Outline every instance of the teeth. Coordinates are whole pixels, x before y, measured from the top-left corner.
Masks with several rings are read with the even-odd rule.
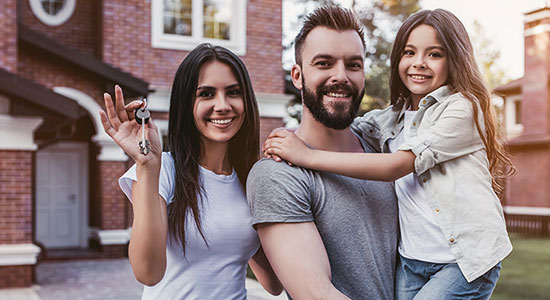
[[[230,123],[233,120],[231,119],[212,119],[209,121],[215,124],[222,125]]]
[[[327,95],[327,96],[335,98],[343,98],[347,97],[347,94],[342,94],[330,92],[325,94]]]
[[[413,79],[424,80],[430,78],[430,76],[422,75],[410,75]]]

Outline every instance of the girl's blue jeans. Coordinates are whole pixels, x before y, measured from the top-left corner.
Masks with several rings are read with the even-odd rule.
[[[500,262],[480,277],[469,283],[462,274],[456,263],[439,264],[409,259],[399,256],[399,261],[396,272],[396,277],[395,300],[444,300],[467,299],[489,299],[496,285],[501,269],[501,264]]]

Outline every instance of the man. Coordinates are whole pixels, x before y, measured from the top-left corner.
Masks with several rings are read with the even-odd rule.
[[[329,173],[294,167],[268,159],[263,159],[254,166],[249,175],[247,185],[247,195],[252,209],[254,225],[257,229],[264,250],[275,272],[293,299],[393,299],[394,275],[398,231],[397,216],[397,206],[393,185],[389,183],[360,180]],[[309,15],[295,41],[295,64],[292,69],[291,74],[294,85],[301,90],[304,107],[301,124],[295,133],[307,144],[316,149],[345,152],[372,152],[366,143],[349,129],[364,93],[364,62],[365,44],[360,24],[350,10],[331,6],[317,9]]]

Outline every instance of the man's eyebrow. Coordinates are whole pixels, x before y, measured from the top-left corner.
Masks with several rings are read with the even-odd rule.
[[[312,61],[314,61],[318,59],[333,59],[335,58],[331,55],[327,54],[318,54],[314,56],[311,60]]]
[[[349,60],[364,60],[364,57],[361,55],[354,55],[347,58]]]

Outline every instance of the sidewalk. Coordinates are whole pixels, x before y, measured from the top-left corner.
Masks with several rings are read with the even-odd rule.
[[[64,261],[60,262],[43,262],[36,266],[36,275],[37,285],[30,288],[8,289],[0,289],[0,300],[139,300],[141,296],[142,285],[134,278],[128,259],[102,259],[98,260]],[[248,300],[287,300],[286,296],[282,295],[275,297],[268,294],[255,280],[247,279]]]

